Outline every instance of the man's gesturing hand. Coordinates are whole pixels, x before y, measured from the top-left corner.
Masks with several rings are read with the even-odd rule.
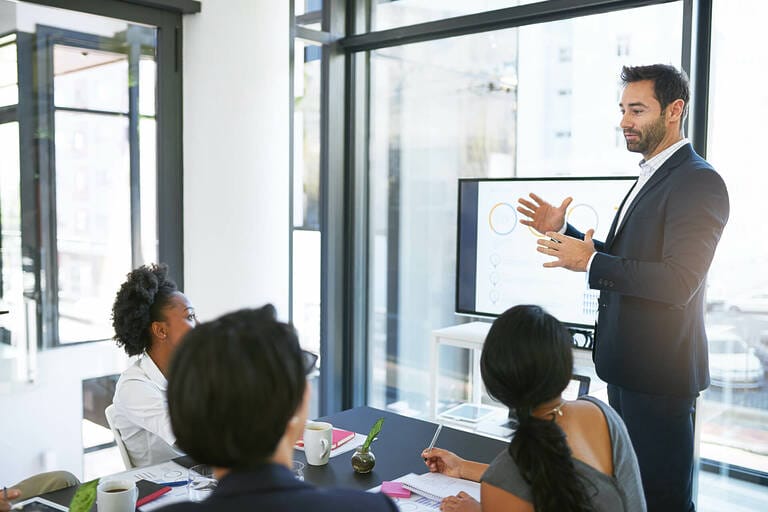
[[[548,238],[539,239],[537,250],[538,252],[557,258],[553,261],[545,262],[543,266],[549,268],[558,267],[562,267],[572,271],[585,272],[590,258],[595,251],[594,244],[592,240],[594,230],[590,228],[585,235],[584,241],[579,239],[567,236],[551,231],[545,233]]]

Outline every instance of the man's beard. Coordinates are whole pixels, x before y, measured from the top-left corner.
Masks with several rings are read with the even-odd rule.
[[[625,141],[628,151],[633,152],[637,152],[645,155],[649,154],[655,150],[664,138],[666,134],[666,128],[663,110],[658,119],[652,123],[643,131],[628,131],[624,133],[635,135],[639,138],[636,142]]]

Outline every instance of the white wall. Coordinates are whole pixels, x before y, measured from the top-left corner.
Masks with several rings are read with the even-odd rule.
[[[43,351],[38,354],[38,381],[34,384],[16,384],[0,393],[0,485],[10,485],[32,474],[55,469],[67,470],[80,477],[82,473],[83,456],[81,424],[83,415],[82,396],[82,380],[119,373],[129,364],[122,350],[117,349],[113,341],[105,341]]]
[[[209,319],[231,310],[273,302],[281,318],[288,319],[289,161],[289,22],[288,2],[269,0],[202,0],[202,13],[184,18],[184,237],[185,291],[195,305],[200,319]]]

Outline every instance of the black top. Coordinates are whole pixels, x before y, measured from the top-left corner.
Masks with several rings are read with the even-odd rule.
[[[201,512],[258,510],[263,512],[276,511],[311,510],[315,512],[357,511],[362,510],[369,512],[396,512],[397,508],[391,500],[383,494],[345,489],[321,489],[296,479],[290,470],[277,464],[266,464],[252,471],[230,473],[221,480],[211,497],[200,503],[187,502],[174,504],[159,510],[166,512],[196,511]]]

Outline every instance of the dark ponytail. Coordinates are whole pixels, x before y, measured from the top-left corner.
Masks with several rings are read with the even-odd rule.
[[[481,356],[481,372],[486,388],[490,395],[517,412],[519,426],[508,448],[509,453],[517,465],[522,476],[531,487],[534,509],[538,512],[585,512],[593,510],[585,482],[576,472],[572,455],[564,433],[554,420],[554,412],[550,418],[532,417],[531,412],[536,406],[559,396],[570,380],[573,364],[570,335],[562,324],[538,306],[516,306],[502,314],[493,324],[486,339]]]

